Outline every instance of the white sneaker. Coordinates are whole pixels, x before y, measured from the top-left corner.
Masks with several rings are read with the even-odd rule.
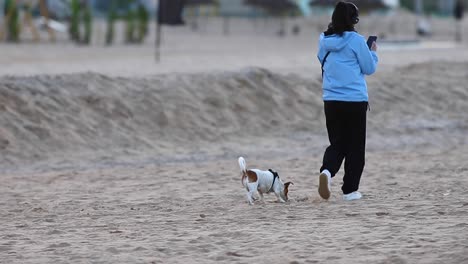
[[[327,170],[323,170],[320,175],[319,178],[319,184],[318,191],[320,196],[324,199],[329,199],[331,195],[331,173]]]
[[[346,202],[347,201],[357,200],[362,198],[362,194],[360,192],[356,191],[353,192],[348,194],[343,195],[343,198]]]

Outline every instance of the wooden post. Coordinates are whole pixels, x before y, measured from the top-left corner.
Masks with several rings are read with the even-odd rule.
[[[462,42],[462,24],[461,20],[457,20],[459,19],[455,20],[456,25],[454,26],[456,27],[455,34],[455,41],[458,42]]]
[[[156,32],[155,49],[155,56],[156,62],[160,62],[160,55],[161,37],[161,25],[158,21],[158,19],[156,19]]]
[[[223,18],[223,34],[225,35],[229,35],[230,33],[230,23],[229,18],[226,14]]]
[[[458,42],[462,42],[462,31],[463,33],[462,27],[462,23],[464,12],[464,6],[462,1],[461,0],[457,0],[454,7],[454,15],[456,26],[455,24],[456,29],[455,36],[455,41]]]

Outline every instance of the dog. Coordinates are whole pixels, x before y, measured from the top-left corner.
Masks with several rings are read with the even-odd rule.
[[[242,176],[241,180],[243,185],[247,191],[247,199],[249,204],[253,205],[255,199],[253,194],[258,193],[263,201],[263,194],[272,192],[276,195],[278,202],[284,203],[284,202],[288,201],[288,191],[289,186],[292,182],[283,183],[279,177],[278,173],[270,169],[267,171],[256,169],[251,169],[247,170],[246,165],[245,159],[243,157],[239,157],[238,162],[241,170]]]

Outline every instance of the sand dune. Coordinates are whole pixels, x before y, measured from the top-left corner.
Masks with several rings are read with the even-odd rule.
[[[206,142],[222,140],[226,137],[242,133],[246,135],[273,135],[287,127],[292,127],[296,130],[304,130],[314,126],[313,120],[309,119],[310,113],[319,111],[320,105],[318,83],[311,83],[294,76],[290,77],[278,75],[262,69],[247,69],[240,72],[202,75],[176,74],[137,79],[121,78],[112,78],[94,73],[31,77],[12,77],[3,79],[0,84],[2,112],[1,116],[3,132],[2,139],[3,163],[39,160],[84,151],[103,151],[164,149],[177,144],[202,141]],[[316,119],[319,113],[314,113]]]
[[[0,144],[2,155],[1,163],[5,165],[15,165],[84,153],[94,153],[108,156],[147,151],[163,154],[180,145],[194,143],[220,142],[231,139],[253,136],[268,137],[306,133],[319,135],[324,129],[320,84],[319,80],[305,79],[294,74],[284,75],[258,68],[247,68],[241,71],[207,74],[172,74],[141,78],[129,78],[111,77],[94,73],[47,76],[9,77],[0,80],[1,132]],[[369,79],[371,111],[369,115],[369,125],[372,131],[370,147],[400,146],[412,143],[454,145],[466,140],[468,91],[465,87],[468,77],[466,70],[468,63],[432,62],[407,66]],[[389,143],[384,142],[387,137],[391,138]]]

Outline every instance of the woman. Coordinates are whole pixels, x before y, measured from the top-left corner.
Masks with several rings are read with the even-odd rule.
[[[331,196],[331,180],[336,174],[341,166],[343,160],[345,160],[344,169],[345,171],[342,188],[344,200],[353,200],[360,199],[363,195],[358,191],[361,176],[365,162],[366,114],[368,107],[368,96],[365,75],[369,75],[375,72],[378,60],[376,52],[377,48],[375,40],[369,50],[365,39],[355,31],[355,26],[359,21],[359,10],[354,4],[347,2],[338,2],[332,16],[332,21],[327,30],[320,35],[318,58],[322,64],[323,76],[323,95],[326,124],[330,145],[325,152],[319,178],[319,193],[322,198],[327,199]]]

